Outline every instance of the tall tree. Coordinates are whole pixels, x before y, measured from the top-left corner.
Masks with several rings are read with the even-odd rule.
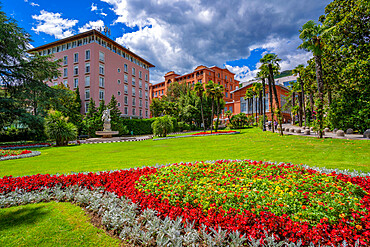
[[[209,98],[210,96],[211,102],[211,120],[211,134],[213,130],[213,126],[214,110],[214,105],[216,94],[215,85],[211,79],[206,85],[206,93]]]
[[[283,135],[282,124],[282,114],[275,84],[274,75],[274,74],[278,74],[278,72],[280,68],[280,66],[278,62],[282,60],[276,56],[278,55],[270,53],[265,55],[264,56],[264,57],[260,59],[260,62],[268,68],[269,78],[268,76],[269,86],[271,83],[271,85],[273,92],[269,92],[272,94],[273,93],[275,97],[275,104],[277,111],[277,116],[280,127],[280,135]],[[272,98],[271,95],[270,98]],[[272,108],[271,111],[272,113]]]
[[[200,100],[201,112],[202,122],[204,131],[206,131],[206,128],[204,119],[203,102],[203,97],[205,89],[204,88],[203,84],[199,82],[197,82],[194,87],[194,89],[196,93]]]
[[[215,100],[217,104],[217,110],[216,108],[217,118],[215,128],[216,133],[218,130],[219,115],[220,115],[222,111],[220,107],[222,103],[223,107],[224,105],[224,100],[223,102],[224,92],[224,87],[221,85],[216,84],[215,89]]]
[[[325,26],[317,24],[311,20],[303,25],[302,29],[299,30],[300,34],[300,39],[304,42],[298,47],[300,48],[312,52],[314,57],[316,74],[318,99],[317,102],[317,121],[319,130],[319,138],[323,138],[323,118],[324,112],[323,104],[324,106],[323,87],[324,83],[323,79],[322,70],[322,63],[321,63],[323,51],[324,42],[322,41],[326,28]]]

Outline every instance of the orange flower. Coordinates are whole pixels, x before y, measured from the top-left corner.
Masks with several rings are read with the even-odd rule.
[[[356,225],[356,227],[358,230],[362,230],[362,226],[360,225]]]
[[[304,204],[302,207],[303,211],[304,210],[307,208]]]

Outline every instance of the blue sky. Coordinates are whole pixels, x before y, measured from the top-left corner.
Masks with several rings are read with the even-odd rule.
[[[265,53],[270,52],[276,53],[282,60],[281,65],[282,70],[292,69],[299,64],[304,63],[311,57],[309,53],[296,49],[300,43],[298,30],[306,22],[311,19],[317,21],[318,17],[324,13],[324,8],[331,1],[325,0],[309,0],[305,1],[287,0],[231,0],[227,1],[205,0],[68,0],[61,1],[42,0],[2,0],[2,9],[7,15],[18,21],[19,25],[31,34],[33,40],[32,45],[36,47],[95,27],[106,25],[111,29],[111,38],[144,58],[156,66],[151,72],[151,83],[162,82],[164,73],[173,70],[180,74],[189,72],[199,65],[226,67],[237,75],[237,79],[244,81],[252,79],[256,74],[259,60]]]

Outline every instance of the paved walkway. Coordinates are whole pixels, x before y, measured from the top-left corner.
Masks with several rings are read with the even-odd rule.
[[[80,143],[83,144],[88,144],[103,143],[107,143],[122,142],[141,141],[145,140],[152,139],[152,136],[148,135],[149,136],[126,137],[121,137],[103,138],[91,138],[84,140],[80,140]]]
[[[338,136],[332,132],[324,132],[324,138],[344,139],[359,140],[370,140],[369,138],[364,138],[362,134],[345,134],[345,136],[344,137]],[[310,131],[310,135],[304,135],[304,131],[303,127],[300,127],[296,125],[287,124],[283,124],[283,128],[287,128],[296,130],[297,129],[301,129],[301,133],[296,133],[296,131],[293,132],[289,131],[290,132],[284,131],[284,135],[296,135],[312,137],[318,137],[318,134],[313,131]]]

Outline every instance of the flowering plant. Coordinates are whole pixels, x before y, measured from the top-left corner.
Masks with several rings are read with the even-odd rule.
[[[236,131],[231,131],[232,130],[228,131],[222,131],[212,132],[213,135],[214,134],[223,134],[232,133],[236,133]],[[209,131],[205,131],[207,132],[200,132],[192,134],[193,135],[207,135],[211,134],[211,132]]]
[[[0,149],[16,149],[20,148],[35,147],[42,147],[51,146],[51,144],[49,143],[35,143],[33,144],[22,144],[10,145],[6,145],[0,146]]]
[[[4,150],[0,149],[0,157],[15,156],[26,154],[32,153],[31,151],[27,150]]]

